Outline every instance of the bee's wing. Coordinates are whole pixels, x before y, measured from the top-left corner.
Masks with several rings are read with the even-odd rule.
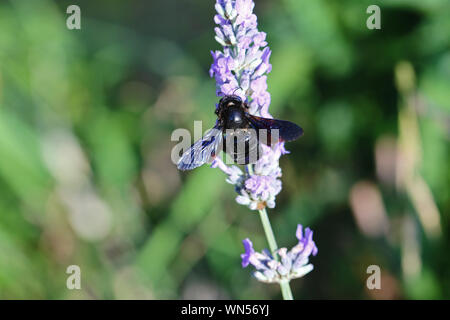
[[[193,144],[188,150],[184,152],[177,164],[178,169],[183,170],[190,170],[200,166],[207,162],[212,161],[219,151],[220,153],[219,146],[222,141],[221,137],[222,131],[218,123],[214,127],[207,131],[204,136]]]
[[[267,137],[266,141],[261,141],[270,146],[272,139],[272,135],[276,136],[273,130],[278,130],[278,140],[272,142],[285,141],[291,141],[296,139],[303,135],[303,129],[297,125],[289,121],[274,119],[264,118],[255,116],[245,112],[246,117],[250,123],[250,127],[256,130],[260,134],[260,130],[267,130]]]

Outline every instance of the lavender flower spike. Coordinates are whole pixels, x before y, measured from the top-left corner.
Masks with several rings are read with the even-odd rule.
[[[258,281],[269,283],[279,283],[302,277],[313,270],[313,265],[309,263],[309,257],[312,253],[313,256],[317,255],[318,250],[312,238],[313,232],[308,228],[305,229],[305,236],[303,236],[303,227],[299,223],[296,234],[299,241],[298,244],[288,251],[287,248],[280,248],[275,253],[281,258],[278,260],[274,259],[272,255],[265,250],[263,253],[256,252],[253,248],[252,242],[248,239],[243,240],[245,253],[241,255],[242,261],[242,266],[247,267],[250,263],[256,270],[253,274]]]
[[[257,17],[253,12],[254,4],[253,0],[217,0],[215,6],[217,13],[214,18],[215,23],[219,26],[215,27],[216,41],[223,46],[223,51],[215,51],[211,52],[213,60],[210,70],[210,76],[215,78],[218,96],[230,95],[232,94],[240,96],[249,105],[251,114],[268,118],[272,118],[268,111],[271,99],[270,95],[267,91],[267,75],[271,70],[272,66],[269,62],[271,51],[266,42],[266,33],[257,30]],[[279,164],[279,157],[286,153],[283,141],[274,147],[263,146],[263,156],[254,166],[254,172],[243,173],[240,169],[235,166],[230,170],[218,156],[213,162],[211,167],[218,167],[228,175],[227,182],[234,184],[239,195],[235,198],[237,202],[243,205],[247,205],[251,210],[260,210],[266,207],[274,208],[276,195],[280,192],[282,187],[280,178],[282,173]]]

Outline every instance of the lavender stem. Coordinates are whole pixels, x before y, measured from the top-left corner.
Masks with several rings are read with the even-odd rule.
[[[265,207],[259,211],[261,221],[272,256],[278,261],[278,256],[276,252],[278,250],[278,246],[273,232],[269,218]],[[282,295],[284,300],[293,300],[293,296],[290,288],[289,281],[281,281],[280,284]],[[247,165],[247,170],[249,175],[253,175],[253,170],[252,165]]]

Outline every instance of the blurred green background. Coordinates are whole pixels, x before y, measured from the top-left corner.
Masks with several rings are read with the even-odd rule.
[[[258,215],[234,202],[235,193],[222,172],[205,166],[188,173],[180,173],[170,159],[172,130],[181,127],[193,131],[193,120],[204,120],[204,127],[214,123],[215,83],[207,74],[212,61],[210,50],[221,49],[214,40],[213,1],[186,0],[156,1],[2,1],[0,5],[0,299],[47,299],[280,299],[279,286],[259,284],[240,264],[243,238],[250,237],[258,250],[267,247]],[[267,32],[273,69],[268,78],[272,115],[300,123],[306,135],[286,147],[292,153],[281,158],[283,189],[277,198],[277,207],[269,212],[279,245],[290,247],[297,243],[294,235],[297,222],[312,227],[319,254],[311,260],[316,270],[291,284],[296,299],[423,299],[450,298],[449,182],[450,74],[450,1],[442,0],[345,1],[341,0],[258,0],[255,9],[261,30]],[[75,264],[81,267],[82,290],[66,289],[66,267]],[[81,6],[81,30],[66,29],[66,9],[71,3]],[[366,8],[373,3],[381,6],[382,30],[368,30]],[[382,273],[381,290],[366,289],[367,267],[371,264],[379,265]]]

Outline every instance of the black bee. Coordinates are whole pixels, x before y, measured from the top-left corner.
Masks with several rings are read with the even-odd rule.
[[[215,112],[218,117],[215,126],[211,129],[200,139],[193,144],[181,157],[177,165],[178,169],[183,170],[191,170],[213,160],[221,151],[228,153],[237,164],[251,164],[256,162],[260,157],[262,153],[260,143],[270,146],[280,141],[291,141],[300,137],[303,133],[302,128],[295,124],[289,121],[265,118],[255,116],[248,113],[249,106],[239,97],[232,94],[222,97]]]

